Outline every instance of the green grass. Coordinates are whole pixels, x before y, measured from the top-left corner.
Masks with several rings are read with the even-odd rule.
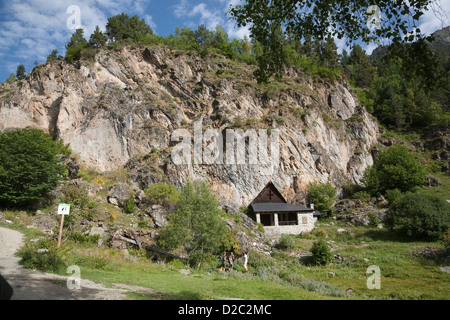
[[[349,240],[348,235],[334,233],[337,227],[332,227],[323,227],[329,234],[330,238],[338,243],[338,249],[332,253],[347,257],[352,257],[356,258],[356,263],[346,262],[325,267],[314,272],[306,272],[305,276],[316,276],[316,280],[327,279],[327,273],[331,271],[336,275],[332,278],[328,278],[328,282],[338,286],[352,288],[355,295],[362,299],[450,299],[450,275],[439,270],[438,263],[411,255],[411,252],[419,252],[428,246],[443,247],[441,242],[412,241],[390,231],[363,227],[342,227],[354,233]],[[381,290],[371,290],[367,288],[366,283],[368,277],[366,273],[368,265],[376,265],[380,267],[381,279]]]
[[[442,173],[438,173],[434,172],[432,175],[437,178],[438,178],[441,184],[441,185],[437,187],[425,188],[421,191],[428,194],[430,194],[441,197],[445,200],[450,200],[450,176],[446,174]]]
[[[302,289],[275,283],[269,283],[265,281],[256,279],[250,276],[245,279],[236,279],[232,276],[215,273],[211,274],[196,273],[188,275],[181,274],[178,270],[169,270],[165,269],[161,266],[144,266],[138,268],[125,265],[117,268],[115,271],[104,271],[82,268],[82,276],[91,280],[108,285],[115,283],[123,283],[150,288],[164,293],[169,296],[179,294],[183,292],[188,292],[204,299],[229,299],[234,298],[256,300],[274,300],[325,299],[328,297]]]
[[[439,241],[428,242],[408,239],[395,232],[377,228],[347,226],[337,220],[330,226],[330,220],[317,223],[318,229],[304,236],[290,236],[290,244],[288,249],[275,249],[270,257],[252,251],[249,260],[249,274],[242,273],[242,260],[237,260],[234,272],[219,272],[214,265],[207,269],[197,270],[185,266],[179,261],[167,263],[153,263],[145,250],[129,249],[130,256],[104,246],[97,249],[95,241],[80,241],[75,238],[68,240],[56,253],[60,260],[80,267],[82,278],[113,287],[115,283],[143,287],[155,290],[155,294],[132,293],[129,299],[220,299],[274,300],[333,299],[441,299],[448,300],[450,296],[450,274],[438,270],[443,264],[412,255],[411,252],[420,252],[427,247],[443,248],[443,243]],[[290,255],[294,253],[308,252],[315,241],[326,235],[326,241],[333,241],[333,255],[338,254],[348,259],[341,264],[331,264],[323,267],[308,265],[307,260]],[[25,233],[28,240],[39,235],[35,229],[26,229],[32,217],[7,211],[5,216],[10,220],[14,220],[12,227]],[[367,289],[367,267],[374,264],[381,268],[381,290]],[[53,250],[56,245],[56,236],[39,243],[40,247],[48,247]],[[187,275],[179,272],[181,268],[190,269],[191,273]],[[352,288],[352,294],[346,295],[346,290]],[[56,271],[65,276],[63,268]],[[347,232],[336,232],[340,228],[344,228]],[[27,255],[36,260],[36,255]],[[13,216],[20,216],[17,221]]]

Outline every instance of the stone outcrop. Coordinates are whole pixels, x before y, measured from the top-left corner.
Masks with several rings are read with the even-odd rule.
[[[82,167],[102,172],[124,167],[136,188],[142,190],[152,183],[164,181],[180,187],[188,179],[207,179],[223,205],[238,207],[249,203],[271,179],[289,201],[295,203],[303,203],[307,184],[314,181],[329,182],[339,188],[347,181],[360,183],[365,168],[373,164],[372,147],[377,141],[379,129],[373,118],[359,103],[348,84],[343,80],[332,82],[314,78],[297,69],[286,70],[283,81],[259,86],[252,77],[252,67],[218,56],[209,57],[205,59],[159,47],[125,47],[120,51],[102,50],[91,60],[82,60],[74,65],[59,60],[36,67],[20,84],[3,84],[0,88],[0,130],[31,127],[41,129],[63,139],[79,157]],[[248,129],[279,130],[280,147],[278,165],[274,168],[248,164],[226,165],[189,164],[175,165],[171,158],[171,152],[177,143],[170,141],[175,130],[183,128],[193,135],[194,121],[201,121],[204,130]]]

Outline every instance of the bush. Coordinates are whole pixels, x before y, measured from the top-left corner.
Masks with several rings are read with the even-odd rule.
[[[178,190],[172,185],[164,183],[151,184],[145,191],[144,191],[147,197],[152,201],[162,204],[171,203],[169,204],[175,205],[178,201],[180,195]]]
[[[430,195],[418,193],[409,193],[396,201],[391,205],[384,220],[385,225],[392,230],[397,227],[408,236],[416,238],[430,238],[437,239],[442,238],[445,232],[450,229],[450,205],[444,200],[438,197]]]
[[[378,214],[375,212],[368,212],[367,214],[369,221],[369,226],[372,227],[377,227],[380,222],[379,217],[378,219]]]
[[[58,257],[56,250],[56,246],[51,246],[47,248],[39,248],[39,245],[35,246],[36,245],[27,244],[18,251],[18,255],[22,259],[18,262],[26,268],[56,273],[60,273],[65,269],[65,265],[63,261]],[[47,249],[47,252],[38,252],[37,249]]]
[[[77,217],[83,217],[89,220],[93,219],[98,213],[97,209],[97,204],[89,199],[88,192],[86,188],[82,186],[66,185],[61,188],[62,197],[60,199],[61,202],[71,205],[71,213],[64,221],[65,225],[68,225],[75,221],[76,221]]]
[[[68,62],[73,63],[77,61],[81,58],[81,55],[84,48],[81,46],[75,46],[77,47],[72,47],[68,49],[67,49],[65,58]]]
[[[316,265],[322,265],[322,266],[326,265],[330,263],[332,259],[332,255],[330,250],[328,246],[324,240],[320,239],[319,241],[314,242],[314,243],[310,251],[312,254],[313,263]]]
[[[320,183],[312,183],[308,185],[308,198],[310,203],[315,205],[315,208],[326,213],[330,212],[332,208],[336,194],[336,189],[329,183],[322,184]]]
[[[299,286],[311,292],[316,292],[325,295],[336,297],[343,297],[347,295],[347,293],[341,288],[337,286],[327,283],[323,281],[319,281],[312,279],[307,279],[305,280],[301,280],[299,284]]]
[[[57,143],[47,134],[40,130],[32,129],[24,129],[20,130],[10,131],[0,134],[0,204],[8,206],[26,206],[43,199],[47,193],[55,189],[65,172],[65,169],[57,155],[59,153],[61,145]]]
[[[215,254],[222,247],[222,242],[226,235],[226,227],[225,222],[220,219],[220,213],[219,204],[215,196],[211,193],[208,185],[203,181],[196,183],[188,181],[186,185],[181,189],[176,207],[174,213],[169,215],[169,223],[158,239],[159,244],[168,249],[172,249],[181,248],[187,251],[189,256],[200,254],[199,252]]]
[[[135,200],[133,195],[130,195],[128,199],[127,200],[124,205],[124,209],[125,213],[130,214],[134,213],[136,205]]]
[[[295,243],[291,235],[283,234],[278,241],[277,246],[279,249],[290,250],[294,249],[295,245]]]
[[[97,245],[99,238],[100,240],[100,235],[93,235],[91,236],[84,234],[76,232],[75,232],[70,235],[70,239],[78,244],[84,244]]]
[[[389,203],[389,205],[393,203],[397,200],[401,198],[403,196],[402,192],[398,189],[394,189],[390,190],[387,190],[385,196],[385,197]]]
[[[387,190],[398,189],[402,192],[412,191],[415,187],[425,184],[426,179],[425,168],[421,163],[406,147],[399,145],[395,145],[380,153],[380,155],[376,158],[374,166],[367,169],[364,175],[365,184],[373,195],[385,194]]]
[[[208,269],[212,270],[216,269],[218,262],[218,260],[213,256],[211,254],[200,251],[195,252],[189,256],[188,261],[189,265],[191,268],[202,269]]]
[[[355,193],[352,198],[354,199],[358,199],[365,202],[369,201],[371,197],[369,193],[365,191],[359,191]]]
[[[450,231],[446,231],[444,235],[443,241],[444,243],[444,248],[448,256],[449,253],[450,255]]]
[[[63,196],[62,195],[61,201],[66,204],[70,204],[73,207],[85,208],[88,207],[89,203],[88,192],[86,188],[80,186],[70,185],[65,185],[65,186],[61,188],[61,192]]]

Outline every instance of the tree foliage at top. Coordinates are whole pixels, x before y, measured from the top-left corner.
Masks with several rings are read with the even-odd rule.
[[[377,69],[377,74],[367,86],[370,90],[368,96],[373,102],[374,108],[373,113],[383,125],[398,131],[407,130],[413,128],[421,128],[436,124],[446,126],[450,125],[450,104],[448,99],[450,72],[450,68],[444,64],[444,59],[438,62],[436,67],[423,67],[424,70],[429,70],[430,75],[434,72],[445,75],[439,81],[441,85],[436,85],[430,90],[423,86],[424,78],[416,77],[406,76],[402,69],[409,65],[405,57],[387,57],[383,58],[375,58],[373,64]]]
[[[355,0],[351,1],[333,0],[318,1],[314,0],[247,0],[243,3],[230,8],[229,12],[239,27],[249,26],[252,38],[260,43],[264,53],[258,57],[259,68],[256,74],[260,81],[266,81],[275,73],[279,73],[285,64],[282,44],[279,32],[281,27],[287,37],[302,42],[309,37],[313,39],[323,40],[330,36],[346,40],[348,44],[361,40],[365,43],[369,43],[383,39],[390,39],[395,44],[417,41],[418,45],[407,47],[402,55],[410,57],[414,60],[426,63],[431,56],[428,47],[422,45],[427,38],[422,35],[416,24],[424,12],[432,7],[433,0],[404,1],[378,0]],[[372,28],[368,22],[373,19],[375,4],[379,8],[382,18],[377,28]],[[410,65],[409,72],[414,73],[426,74],[426,70],[414,67],[418,65]]]
[[[376,74],[376,69],[371,63],[365,51],[361,47],[360,45],[355,45],[348,56],[345,49],[342,54],[342,58],[341,62],[344,70],[349,76],[353,82],[355,86],[360,87],[369,87],[373,80]]]
[[[88,46],[88,42],[87,41],[84,37],[84,29],[80,28],[75,30],[75,31],[72,35],[70,41],[66,44],[65,49],[66,47],[66,58],[69,62],[73,62],[79,59],[80,59],[82,50]]]
[[[58,52],[60,52],[56,49],[53,49],[52,51],[47,58],[47,62],[49,62],[54,61],[58,59]]]
[[[25,66],[22,64],[20,64],[17,68],[16,72],[16,76],[18,80],[21,80],[25,78]]]
[[[153,33],[152,29],[146,24],[144,19],[140,20],[137,14],[131,17],[125,13],[120,14],[109,18],[106,27],[106,34],[110,41],[116,41],[130,38],[136,40],[140,37],[146,36],[147,34],[152,35]]]
[[[92,59],[101,47],[120,51],[124,43],[137,43],[146,45],[161,44],[177,51],[194,51],[203,58],[211,54],[220,54],[230,59],[261,67],[255,71],[256,78],[261,80],[279,72],[282,66],[298,68],[314,78],[320,77],[325,80],[333,82],[343,77],[348,79],[358,95],[359,101],[387,128],[399,131],[428,127],[433,125],[446,126],[450,125],[450,58],[446,45],[448,37],[446,29],[436,32],[436,42],[429,44],[421,40],[411,43],[377,48],[370,57],[359,44],[353,45],[349,53],[344,50],[340,56],[337,52],[337,47],[332,32],[323,35],[285,28],[285,23],[273,23],[273,30],[270,34],[270,39],[231,39],[224,28],[218,24],[214,30],[209,30],[202,24],[196,29],[176,27],[174,33],[166,37],[158,36],[137,16],[131,17],[123,13],[108,19],[107,31],[103,33],[98,26],[87,42],[81,29],[76,30],[67,46],[66,61],[74,62],[81,58]],[[250,0],[246,6],[241,6],[242,11],[253,3],[254,8],[262,9],[261,5]],[[421,51],[413,57],[402,53],[406,50]],[[298,15],[303,15],[300,5],[306,1],[297,1]],[[285,0],[273,4],[273,8],[290,2]],[[56,52],[48,56],[48,61],[56,60]],[[312,8],[322,8],[323,3],[317,5],[311,0]],[[311,28],[316,29],[315,23],[323,22],[314,20]],[[421,75],[414,72],[415,68],[422,70]],[[272,53],[268,48],[269,44],[274,45]],[[435,54],[428,52],[428,48],[432,48]],[[304,35],[300,41],[298,32]],[[387,54],[390,50],[397,55]],[[237,11],[239,5],[231,10]],[[326,0],[324,3],[335,3]],[[420,7],[419,2],[413,5]],[[16,79],[12,76],[10,82]]]
[[[67,50],[71,48],[78,47],[83,47],[87,46],[88,42],[87,41],[84,37],[84,29],[80,28],[78,29],[76,29],[74,33],[72,35],[70,40],[65,47],[66,49]]]
[[[96,28],[93,33],[90,37],[89,42],[89,46],[95,48],[100,48],[102,47],[106,44],[107,40],[107,36],[103,34],[104,33],[100,30],[99,26],[96,26]]]

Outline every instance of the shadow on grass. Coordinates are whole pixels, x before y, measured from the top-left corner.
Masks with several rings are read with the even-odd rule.
[[[188,291],[180,291],[182,292],[174,293],[166,293],[161,296],[162,301],[163,300],[191,300],[189,301],[198,300],[203,300],[203,299],[202,295],[196,292]]]
[[[437,240],[433,239],[422,238],[418,239],[407,236],[405,233],[399,230],[395,230],[391,231],[387,229],[377,229],[375,230],[370,230],[364,233],[365,236],[375,241],[388,241],[405,243],[416,242],[418,241],[423,242],[434,242]]]

